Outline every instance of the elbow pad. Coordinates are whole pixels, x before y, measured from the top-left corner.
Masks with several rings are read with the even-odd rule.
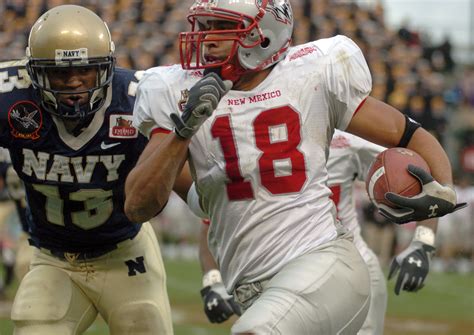
[[[187,195],[187,204],[191,211],[197,216],[204,219],[208,219],[210,217],[203,210],[200,204],[199,196],[196,189],[195,183],[193,183],[190,188]]]

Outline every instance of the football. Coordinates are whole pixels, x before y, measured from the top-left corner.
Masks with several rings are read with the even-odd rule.
[[[409,164],[421,167],[428,172],[430,172],[429,166],[426,162],[420,155],[413,151],[405,148],[396,147],[385,150],[378,155],[369,169],[366,179],[366,188],[370,199],[376,206],[382,203],[392,207],[397,207],[393,204],[384,198],[385,192],[392,192],[403,196],[410,197],[417,195],[421,192],[421,184],[416,177],[412,176],[407,170]]]

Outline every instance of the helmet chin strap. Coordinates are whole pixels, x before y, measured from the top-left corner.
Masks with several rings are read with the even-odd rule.
[[[239,65],[237,66],[233,64],[226,64],[221,67],[221,71],[222,77],[225,80],[230,80],[235,84],[241,77],[244,73],[248,72],[250,72]]]
[[[94,114],[88,114],[89,107],[87,103],[81,107],[79,101],[75,101],[73,106],[69,106],[60,102],[58,106],[58,111],[60,112],[59,117],[60,119],[62,115],[78,115],[78,117],[66,117],[61,118],[65,121],[68,121],[68,123],[72,122],[73,128],[69,131],[72,135],[77,136],[81,133],[84,128],[87,127],[93,118]]]
[[[84,104],[81,106],[79,102],[80,101],[75,101],[73,106],[70,106],[61,102],[59,102],[58,107],[58,111],[59,117],[63,117],[67,119],[76,119],[80,120],[84,119],[90,110],[90,108],[88,104]],[[74,115],[78,117],[71,117],[71,115]]]
[[[210,68],[206,68],[204,71],[204,75],[208,74],[209,73],[215,73],[221,78],[224,80],[229,80],[233,82],[235,84],[241,77],[244,73],[248,72],[250,71],[246,70],[239,65],[231,64],[225,64],[225,65],[218,67]]]
[[[77,100],[74,104],[74,114],[76,115],[80,115],[80,119],[83,119],[85,115],[86,114],[84,110],[81,110],[80,105],[78,101]]]
[[[82,131],[85,128],[89,125],[93,118],[94,114],[87,114],[84,107],[81,110],[79,103],[76,101],[74,104],[74,109],[75,113],[79,113],[80,117],[77,119],[77,123],[71,132],[74,136],[78,136]]]

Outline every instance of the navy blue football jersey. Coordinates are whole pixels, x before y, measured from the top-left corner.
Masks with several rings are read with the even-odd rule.
[[[96,112],[89,126],[76,137],[66,131],[63,123],[42,109],[38,92],[34,90],[26,70],[24,61],[0,63],[0,146],[8,148],[13,166],[25,185],[29,210],[28,221],[32,244],[53,250],[68,252],[89,252],[103,249],[136,235],[142,225],[131,223],[124,214],[124,186],[127,174],[134,166],[147,141],[132,125],[132,113],[139,73],[129,70],[117,68],[103,108]]]

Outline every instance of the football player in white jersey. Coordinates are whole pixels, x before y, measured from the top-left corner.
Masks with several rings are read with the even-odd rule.
[[[367,245],[361,234],[361,227],[358,222],[353,193],[354,180],[365,181],[368,170],[377,155],[386,148],[372,143],[353,135],[336,129],[331,143],[327,164],[329,178],[328,185],[333,193],[331,198],[336,205],[338,218],[341,222],[354,236],[354,243],[368,266],[370,279],[371,293],[369,312],[365,321],[358,335],[383,335],[385,314],[387,302],[387,289],[382,269],[376,255]],[[211,322],[223,322],[233,315],[240,312],[234,305],[233,297],[228,295],[222,288],[223,284],[218,267],[208,249],[207,244],[207,239],[209,220],[205,219],[207,215],[198,207],[199,203],[192,200],[199,198],[193,186],[188,196],[190,200],[190,205],[196,215],[204,217],[200,239],[199,257],[203,275],[203,288],[201,292],[203,299],[205,312]],[[394,276],[396,267],[402,268],[394,290],[398,295],[401,289],[409,291],[416,291],[422,287],[425,278],[429,270],[430,257],[434,251],[434,244],[421,243],[416,254],[411,246],[417,242],[416,233],[408,253],[404,252],[393,260],[391,267],[390,276]],[[415,281],[415,285],[402,285],[403,280],[410,282]],[[411,266],[416,262],[421,266]],[[412,262],[408,261],[411,256]]]
[[[387,291],[383,273],[379,263],[377,257],[364,241],[361,235],[361,228],[358,223],[353,194],[353,186],[356,179],[363,181],[372,162],[378,154],[385,149],[384,147],[371,143],[351,134],[340,131],[336,129],[331,144],[327,164],[329,178],[327,183],[332,192],[331,198],[337,206],[337,217],[341,222],[354,236],[354,243],[368,266],[371,286],[371,294],[369,312],[365,321],[358,334],[365,334],[370,335],[383,334],[383,329],[387,300]],[[207,248],[207,237],[209,221],[205,219],[206,215],[199,207],[199,203],[192,200],[198,198],[198,194],[193,194],[196,187],[192,187],[188,196],[191,208],[196,215],[203,217],[203,222],[200,240],[199,256],[201,267],[203,271],[203,288],[201,292],[203,299],[205,312],[211,322],[223,322],[234,314],[233,303],[233,297],[222,291],[223,286],[221,276],[217,266]]]
[[[134,111],[134,124],[151,139],[136,165],[127,177],[125,210],[130,219],[137,222],[148,219],[163,207],[188,158],[204,211],[210,214],[209,248],[219,266],[227,292],[232,293],[244,311],[231,330],[237,334],[354,334],[360,329],[367,315],[370,297],[369,278],[366,265],[352,242],[352,236],[338,221],[327,183],[326,159],[334,128],[345,130],[384,146],[405,146],[418,152],[429,163],[433,176],[416,168],[410,170],[424,181],[423,191],[417,198],[407,199],[388,193],[388,198],[403,209],[383,208],[383,213],[399,223],[448,214],[457,208],[450,163],[443,149],[433,136],[407,119],[397,110],[369,96],[371,88],[371,76],[361,50],[348,38],[340,36],[290,47],[293,24],[293,17],[289,1],[196,0],[187,16],[193,31],[180,34],[182,69],[177,66],[151,69],[139,86]],[[220,69],[221,77],[213,72],[203,75],[201,69]]]

